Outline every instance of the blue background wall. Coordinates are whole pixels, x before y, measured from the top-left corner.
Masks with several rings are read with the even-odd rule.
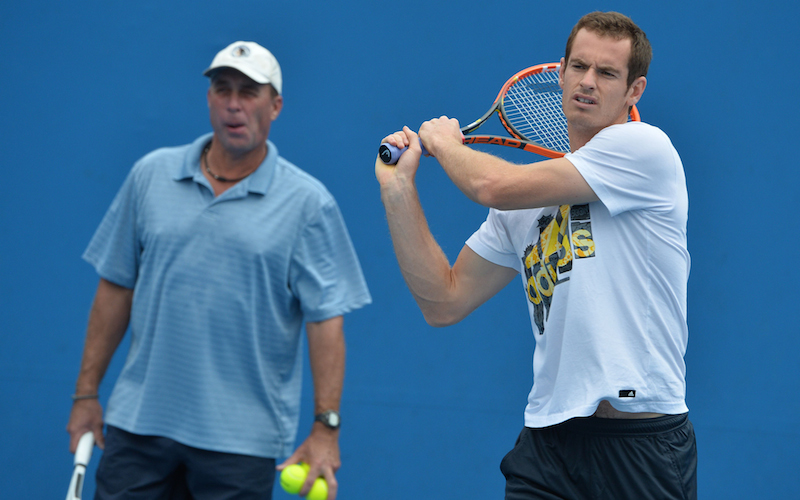
[[[81,353],[85,324],[98,277],[79,257],[133,161],[158,146],[185,144],[209,129],[205,98],[207,81],[201,74],[217,51],[236,39],[257,40],[275,53],[284,68],[285,108],[271,135],[283,155],[322,180],[339,200],[373,293],[374,305],[347,316],[349,360],[343,405],[341,499],[502,498],[504,484],[497,465],[518,434],[531,377],[532,334],[517,281],[463,323],[440,331],[426,325],[408,293],[394,259],[372,167],[378,141],[389,132],[443,114],[471,121],[484,111],[507,76],[532,64],[559,60],[568,31],[580,15],[595,9],[625,11],[647,31],[656,51],[641,109],[644,119],[667,131],[684,159],[690,194],[690,342],[688,355],[688,402],[698,435],[700,498],[796,498],[800,457],[797,297],[798,212],[797,165],[789,151],[797,145],[797,3],[744,1],[639,2],[577,1],[566,3],[408,0],[390,7],[363,0],[331,2],[206,1],[68,2],[30,0],[0,3],[0,157],[3,191],[0,201],[0,486],[6,498],[58,498],[64,495],[72,466],[65,429]],[[452,259],[487,213],[453,189],[434,160],[426,160],[418,180],[433,232]],[[123,356],[117,356],[101,392],[105,403]],[[306,387],[301,439],[310,425],[310,391]],[[501,26],[514,37],[499,37]]]

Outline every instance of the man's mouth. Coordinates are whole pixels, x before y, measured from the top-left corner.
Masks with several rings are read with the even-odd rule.
[[[590,98],[578,96],[575,97],[576,101],[586,104],[596,104],[595,100]]]

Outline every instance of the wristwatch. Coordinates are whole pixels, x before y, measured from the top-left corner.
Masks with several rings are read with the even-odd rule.
[[[322,423],[327,427],[331,429],[338,429],[340,426],[340,416],[338,412],[333,410],[327,410],[315,416],[315,421],[318,421]]]

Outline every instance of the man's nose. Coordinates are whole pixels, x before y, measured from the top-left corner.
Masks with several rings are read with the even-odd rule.
[[[581,80],[581,85],[585,88],[593,89],[596,85],[596,79],[597,75],[594,68],[589,68],[584,74]]]

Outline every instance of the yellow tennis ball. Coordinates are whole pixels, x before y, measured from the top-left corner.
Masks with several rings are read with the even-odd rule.
[[[326,480],[322,477],[318,477],[315,481],[310,491],[306,498],[308,500],[326,500],[328,493],[328,486]]]
[[[309,471],[309,465],[304,463],[288,465],[281,473],[280,478],[280,483],[285,491],[291,494],[298,494],[300,491]]]

